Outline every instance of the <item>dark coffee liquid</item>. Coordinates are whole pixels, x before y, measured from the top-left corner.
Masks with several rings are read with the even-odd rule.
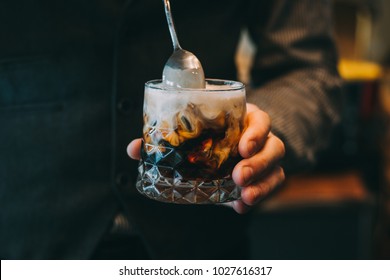
[[[237,145],[229,149],[230,152],[226,159],[221,160],[219,153],[215,151],[226,136],[225,129],[214,130],[212,129],[202,130],[202,132],[198,137],[187,140],[177,147],[172,146],[168,141],[161,140],[157,143],[144,143],[141,154],[144,162],[153,165],[158,165],[159,173],[165,177],[173,178],[176,170],[182,176],[182,180],[209,180],[222,179],[230,175],[234,167],[240,159],[237,149]]]

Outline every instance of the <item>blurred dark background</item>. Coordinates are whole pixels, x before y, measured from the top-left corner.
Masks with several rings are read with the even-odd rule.
[[[272,197],[268,199],[253,213],[254,217],[249,233],[252,241],[252,257],[258,259],[390,259],[390,30],[390,0],[333,0],[334,18],[334,34],[340,57],[339,71],[345,82],[343,90],[344,107],[342,124],[336,132],[330,150],[322,155],[317,167],[305,173],[289,177],[284,185]],[[248,81],[251,58],[255,51],[245,32],[236,59],[240,72],[240,76],[243,81]]]

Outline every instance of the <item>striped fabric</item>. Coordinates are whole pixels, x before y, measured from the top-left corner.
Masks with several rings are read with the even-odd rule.
[[[273,124],[273,131],[286,143],[286,159],[284,163],[285,170],[291,172],[313,165],[316,161],[318,153],[327,147],[333,129],[340,121],[341,95],[340,96],[341,80],[337,72],[337,56],[331,32],[331,8],[330,1],[324,0],[275,0],[273,1],[253,1],[252,11],[262,11],[258,13],[253,13],[248,20],[249,32],[257,47],[257,51],[251,74],[252,78],[251,87],[248,94],[248,101],[256,104],[263,110],[270,114]],[[259,20],[263,21],[263,25],[256,24]],[[260,4],[264,9],[254,7]]]

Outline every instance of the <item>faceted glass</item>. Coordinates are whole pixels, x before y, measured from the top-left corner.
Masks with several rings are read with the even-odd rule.
[[[145,86],[143,141],[137,186],[138,191],[148,197],[159,201],[186,204],[196,204],[219,203],[240,199],[241,188],[234,183],[231,177],[232,170],[240,158],[238,151],[238,143],[244,128],[244,120],[246,109],[245,88],[243,84],[235,81],[217,80],[207,79],[205,89],[176,89],[165,87],[160,80],[148,81]]]

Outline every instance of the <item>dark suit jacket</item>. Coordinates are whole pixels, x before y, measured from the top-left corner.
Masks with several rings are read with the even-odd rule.
[[[188,206],[164,204],[145,199],[135,191],[137,163],[129,159],[126,153],[126,147],[130,140],[141,136],[143,91],[144,82],[161,77],[163,66],[172,51],[162,3],[157,0],[35,0],[1,0],[0,8],[0,258],[89,258],[97,244],[110,225],[115,214],[122,208],[141,234],[154,258],[222,258],[242,245],[243,227],[247,218],[234,213],[230,208],[211,206]],[[256,103],[274,118],[274,130],[286,143],[288,149],[286,167],[313,162],[316,154],[324,145],[331,128],[338,122],[337,106],[339,81],[336,71],[336,56],[330,34],[330,10],[328,1],[298,0],[253,1],[227,0],[222,2],[205,0],[193,1],[178,0],[171,3],[181,45],[196,54],[202,63],[207,77],[236,79],[234,56],[241,29],[247,27],[258,49],[252,73],[254,90],[248,90],[248,100]]]

